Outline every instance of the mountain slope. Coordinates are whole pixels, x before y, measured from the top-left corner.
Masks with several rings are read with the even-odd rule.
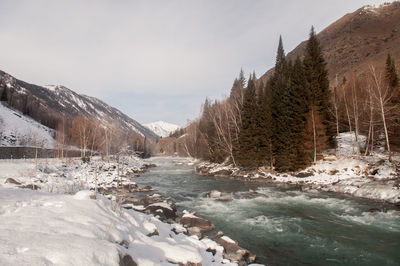
[[[158,121],[156,122],[149,123],[144,125],[151,130],[156,134],[161,137],[167,137],[172,133],[178,129],[181,128],[177,125],[173,124],[162,121]]]
[[[6,90],[8,103],[13,107],[49,127],[55,129],[58,123],[63,120],[70,122],[75,118],[80,116],[99,121],[105,127],[112,127],[128,136],[134,132],[144,137],[145,136],[149,139],[154,140],[159,137],[153,132],[117,109],[108,105],[99,99],[92,97],[78,94],[71,90],[63,86],[40,86],[32,84],[19,80],[0,70],[0,93]]]
[[[16,110],[10,108],[2,102],[0,102],[0,146],[22,146],[35,147],[54,148],[55,142],[54,137],[54,130],[51,129],[24,115],[20,112]]]
[[[353,73],[358,74],[364,73],[368,70],[370,63],[381,68],[385,62],[388,51],[398,64],[400,61],[400,1],[378,7],[365,6],[352,13],[347,14],[320,32],[317,36],[321,45],[327,65],[330,80],[333,81],[337,75],[340,80],[343,76],[347,77]],[[295,60],[297,56],[301,57],[305,54],[306,41],[303,41],[293,50],[286,55],[289,60]],[[260,78],[265,82],[273,72],[271,68]]]

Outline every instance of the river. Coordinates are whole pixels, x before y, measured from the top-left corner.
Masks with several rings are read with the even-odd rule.
[[[196,174],[193,167],[183,164],[184,159],[156,157],[149,160],[157,166],[135,180],[139,185],[151,185],[161,196],[173,198],[180,210],[187,209],[195,210],[198,216],[208,219],[220,230],[233,239],[237,240],[241,246],[254,252],[258,257],[257,262],[272,265],[400,265],[400,209],[394,206],[371,201],[315,191],[304,192],[295,190],[286,190],[276,187],[227,179],[206,177]],[[218,190],[233,197],[233,201],[221,202],[204,196],[212,190]],[[379,209],[379,212],[369,212],[373,208]]]

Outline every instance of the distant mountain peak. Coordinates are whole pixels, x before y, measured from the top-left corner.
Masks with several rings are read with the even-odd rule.
[[[143,125],[145,126],[151,130],[156,134],[161,137],[167,137],[172,133],[181,127],[177,125],[163,121],[157,121],[155,122],[150,123]]]

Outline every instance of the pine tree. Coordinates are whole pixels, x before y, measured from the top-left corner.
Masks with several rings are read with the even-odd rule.
[[[216,141],[217,135],[217,134],[213,121],[213,113],[212,106],[207,97],[203,106],[203,111],[199,124],[199,128],[200,132],[206,136],[207,143],[210,157],[208,158],[207,159],[213,162],[219,162],[223,161],[223,157],[222,159],[221,156],[220,150],[218,146],[218,142]]]
[[[245,78],[243,69],[241,68],[239,75],[239,76],[238,80],[241,87],[244,88],[246,84],[246,78]]]
[[[313,148],[312,157],[314,161],[317,159],[317,154],[323,151],[323,149],[335,147],[335,121],[331,106],[331,97],[329,87],[329,83],[328,74],[326,68],[326,63],[323,57],[322,52],[313,27],[312,26],[306,49],[306,54],[304,60],[304,65],[306,84],[309,96],[309,105],[310,111],[308,116],[308,120],[311,120],[312,128],[312,132],[307,132],[313,136]]]
[[[255,104],[256,96],[256,90],[254,82],[252,78],[249,78],[247,87],[244,94],[244,101],[241,114],[242,122],[241,129],[239,133],[238,146],[235,150],[235,157],[238,165],[245,167],[254,168],[259,166],[257,160],[256,161],[257,155],[257,122],[256,118],[257,110],[257,105]]]
[[[271,98],[272,102],[271,107],[272,132],[271,137],[272,141],[273,153],[275,163],[274,166],[279,171],[287,171],[290,167],[290,157],[289,159],[291,141],[290,130],[290,119],[291,121],[290,113],[288,88],[289,86],[288,72],[289,66],[285,59],[285,55],[283,47],[282,39],[280,36],[277,54],[274,74],[270,81],[271,93]]]
[[[235,79],[232,86],[230,94],[230,98],[232,99],[236,97],[235,96],[240,92],[238,91],[242,88],[241,87],[239,83],[239,81],[236,77]]]
[[[306,83],[304,69],[302,61],[298,58],[297,58],[294,64],[290,73],[291,77],[290,82],[289,94],[291,114],[291,118],[292,118],[290,126],[291,138],[290,170],[297,170],[303,168],[308,164],[308,160],[306,155],[304,151],[303,140],[303,133],[305,129],[306,125],[306,121],[309,110],[308,101],[309,103],[309,97],[308,93],[306,89]]]
[[[271,127],[272,123],[271,116],[271,88],[267,85],[265,85],[261,80],[258,90],[258,98],[257,105],[258,111],[257,115],[258,123],[258,145],[259,149],[258,160],[260,165],[264,165],[272,167],[272,147],[271,136],[272,132]]]

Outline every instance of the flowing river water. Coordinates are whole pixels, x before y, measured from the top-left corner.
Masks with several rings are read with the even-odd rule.
[[[136,179],[139,185],[150,185],[162,196],[172,198],[180,210],[187,209],[195,210],[197,215],[211,221],[219,231],[238,241],[239,245],[254,252],[258,257],[257,262],[272,265],[400,265],[400,209],[394,206],[371,201],[315,191],[304,192],[296,190],[285,190],[277,187],[220,178],[211,178],[196,174],[193,167],[181,163],[185,159],[156,157],[149,160],[158,165]],[[205,197],[210,190],[217,190],[232,196],[233,201],[223,202]],[[374,207],[376,212],[371,211]]]

